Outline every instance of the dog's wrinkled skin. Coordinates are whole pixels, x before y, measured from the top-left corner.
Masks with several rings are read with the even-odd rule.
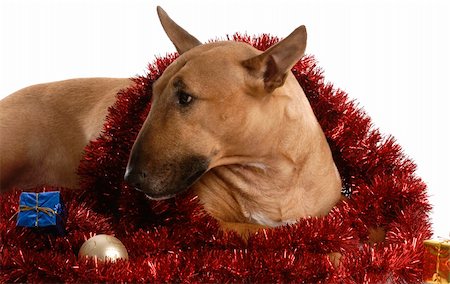
[[[303,25],[285,39],[264,53],[247,44],[236,42],[222,42],[202,44],[172,21],[162,9],[157,10],[165,30],[181,55],[154,84],[152,108],[140,132],[132,150],[126,176],[127,181],[154,199],[168,198],[189,187],[195,190],[206,210],[221,222],[224,227],[235,230],[244,235],[261,227],[273,227],[294,222],[303,216],[325,216],[340,199],[341,181],[325,137],[304,93],[289,69],[303,56],[306,45],[306,31]]]

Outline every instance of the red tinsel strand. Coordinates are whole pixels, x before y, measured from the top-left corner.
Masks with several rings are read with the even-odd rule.
[[[257,232],[246,244],[237,234],[221,232],[216,221],[204,212],[197,199],[188,193],[168,201],[150,202],[142,195],[123,184],[123,175],[132,144],[150,108],[151,85],[178,55],[172,54],[150,63],[148,75],[134,78],[134,85],[118,94],[116,103],[111,107],[101,136],[89,144],[79,170],[82,180],[82,190],[72,191],[63,189],[62,194],[69,210],[66,236],[58,236],[15,227],[15,222],[9,219],[17,209],[19,190],[0,195],[0,282],[261,282],[330,283],[377,283],[381,282],[412,283],[421,281],[423,240],[430,237],[429,210],[425,184],[414,174],[415,165],[403,155],[400,148],[391,137],[385,138],[372,126],[370,118],[353,101],[349,101],[346,93],[325,82],[322,72],[313,57],[307,56],[294,66],[293,72],[305,92],[330,144],[335,161],[347,187],[352,191],[351,198],[340,203],[326,217],[302,219],[295,225]],[[103,263],[90,260],[77,260],[76,255],[84,240],[99,232],[116,235],[128,249],[131,260],[112,263]],[[232,39],[249,43],[264,51],[279,39],[265,34],[259,37],[235,34]],[[381,226],[387,230],[386,242],[372,246],[363,243],[367,240],[368,227]],[[334,268],[327,256],[334,251],[342,254],[340,267]],[[59,190],[49,187],[35,190]]]

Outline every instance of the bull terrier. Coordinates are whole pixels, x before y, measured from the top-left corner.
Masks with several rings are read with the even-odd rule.
[[[234,230],[244,236],[262,227],[274,227],[295,222],[302,217],[326,215],[341,198],[341,180],[323,132],[302,89],[289,69],[304,55],[307,36],[305,27],[301,26],[273,47],[262,52],[245,43],[228,41],[203,44],[175,23],[159,6],[157,12],[164,29],[180,55],[153,85],[152,107],[132,149],[124,178],[128,183],[152,199],[167,199],[188,188],[197,194],[206,211],[219,221],[223,228]],[[109,106],[114,103],[117,92],[133,84],[130,79],[90,78],[63,81],[37,85],[20,90],[0,101],[0,190],[4,191],[14,187],[27,188],[48,184],[72,188],[78,188],[77,168],[86,144],[99,135]]]

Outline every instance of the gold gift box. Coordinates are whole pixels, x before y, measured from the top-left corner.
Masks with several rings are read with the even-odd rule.
[[[450,240],[427,240],[423,242],[425,247],[424,259],[423,280],[427,283],[450,283]]]

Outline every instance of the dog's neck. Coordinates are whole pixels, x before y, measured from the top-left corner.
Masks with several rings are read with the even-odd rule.
[[[279,119],[271,119],[273,125],[269,127],[271,134],[266,139],[272,139],[273,143],[255,143],[254,148],[260,155],[253,154],[228,158],[228,164],[215,167],[206,173],[193,187],[207,211],[214,217],[223,222],[259,224],[265,226],[272,227],[295,222],[302,217],[326,215],[338,201],[340,197],[341,181],[324,134],[317,121],[306,97],[297,83],[285,84],[284,93],[278,93],[271,103],[281,104]]]

